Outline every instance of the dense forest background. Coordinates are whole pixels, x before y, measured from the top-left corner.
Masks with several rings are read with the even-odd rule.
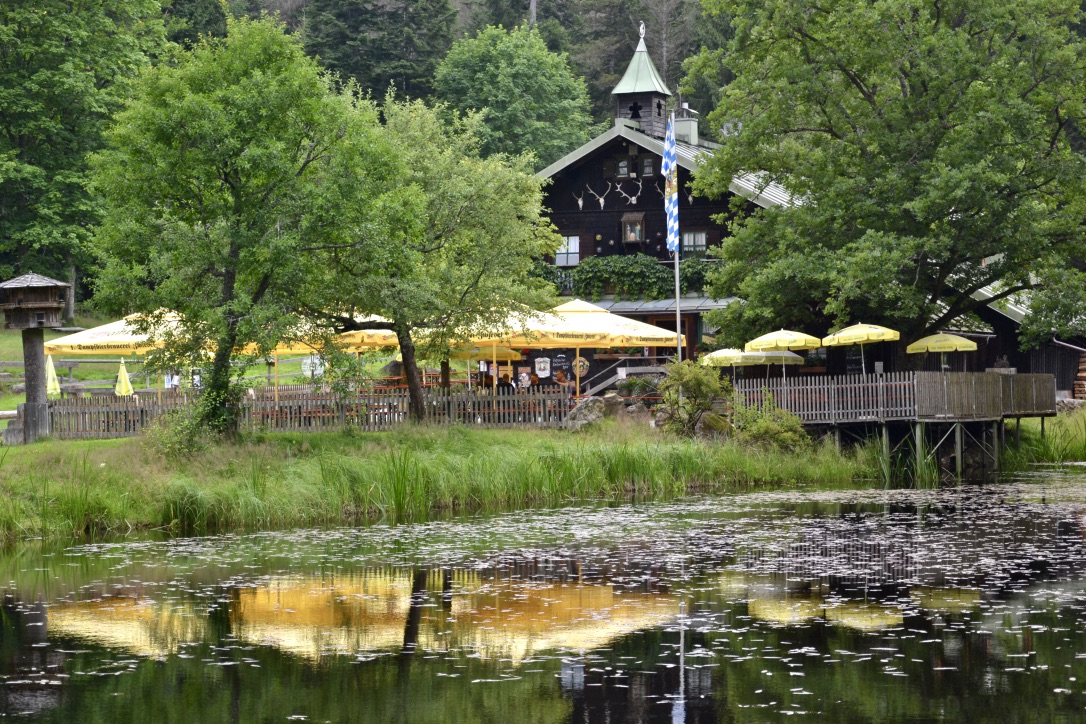
[[[125,0],[91,0],[74,6],[69,0],[13,0],[0,8],[0,247],[0,279],[33,271],[71,282],[79,299],[91,298],[93,265],[85,249],[101,214],[95,196],[87,186],[88,160],[101,148],[115,113],[126,104],[129,83],[146,67],[170,62],[179,49],[191,49],[201,36],[224,37],[228,18],[276,18],[300,41],[305,52],[359,92],[381,100],[391,87],[400,98],[418,99],[442,108],[448,117],[485,108],[482,153],[533,154],[539,169],[594,136],[613,115],[610,92],[622,75],[637,44],[639,22],[645,21],[649,51],[669,86],[677,92],[686,61],[704,50],[684,100],[703,113],[715,107],[723,72],[711,56],[725,45],[730,24],[723,16],[704,17],[699,0]]]

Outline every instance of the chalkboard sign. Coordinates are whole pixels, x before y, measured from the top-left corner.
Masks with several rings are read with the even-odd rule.
[[[861,356],[860,346],[857,345],[846,349],[846,374],[851,375],[859,375],[863,373],[863,360]]]

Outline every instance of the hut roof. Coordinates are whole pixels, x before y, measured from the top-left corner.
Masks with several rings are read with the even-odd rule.
[[[0,289],[26,288],[35,287],[69,287],[69,284],[62,282],[32,272],[1,283],[0,284]]]

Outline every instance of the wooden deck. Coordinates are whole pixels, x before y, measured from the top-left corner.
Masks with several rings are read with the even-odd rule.
[[[267,388],[252,391],[242,399],[239,412],[239,427],[242,431],[289,432],[345,430],[376,431],[391,430],[408,420],[408,392],[403,388],[367,389],[352,395],[340,395],[308,385],[292,385],[278,390]],[[425,392],[427,422],[438,424],[458,424],[478,427],[536,429],[561,427],[570,411],[569,395],[556,391],[526,393],[480,392],[445,393],[437,388]],[[94,439],[136,436],[164,413],[193,403],[188,395],[175,394],[161,397],[149,395],[128,398],[90,397],[50,402],[51,436],[61,439]]]
[[[734,385],[737,396],[747,405],[762,405],[769,394],[777,406],[795,413],[806,424],[834,425],[870,422],[916,421],[996,421],[1008,418],[1052,416],[1056,414],[1054,376],[1047,374],[950,373],[930,372],[901,372],[878,375],[854,375],[835,377],[805,377],[763,380],[753,379],[737,380]]]

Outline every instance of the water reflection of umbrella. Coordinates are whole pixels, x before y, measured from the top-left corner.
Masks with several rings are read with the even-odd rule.
[[[900,333],[882,326],[860,323],[843,329],[822,339],[822,345],[827,347],[860,345],[862,370],[866,376],[866,369],[862,345],[875,342],[900,340]]]
[[[975,342],[960,336],[951,334],[937,334],[922,338],[909,345],[906,349],[906,353],[913,354],[936,352],[941,353],[941,368],[945,369],[945,352],[955,352],[974,351],[978,348]]]

